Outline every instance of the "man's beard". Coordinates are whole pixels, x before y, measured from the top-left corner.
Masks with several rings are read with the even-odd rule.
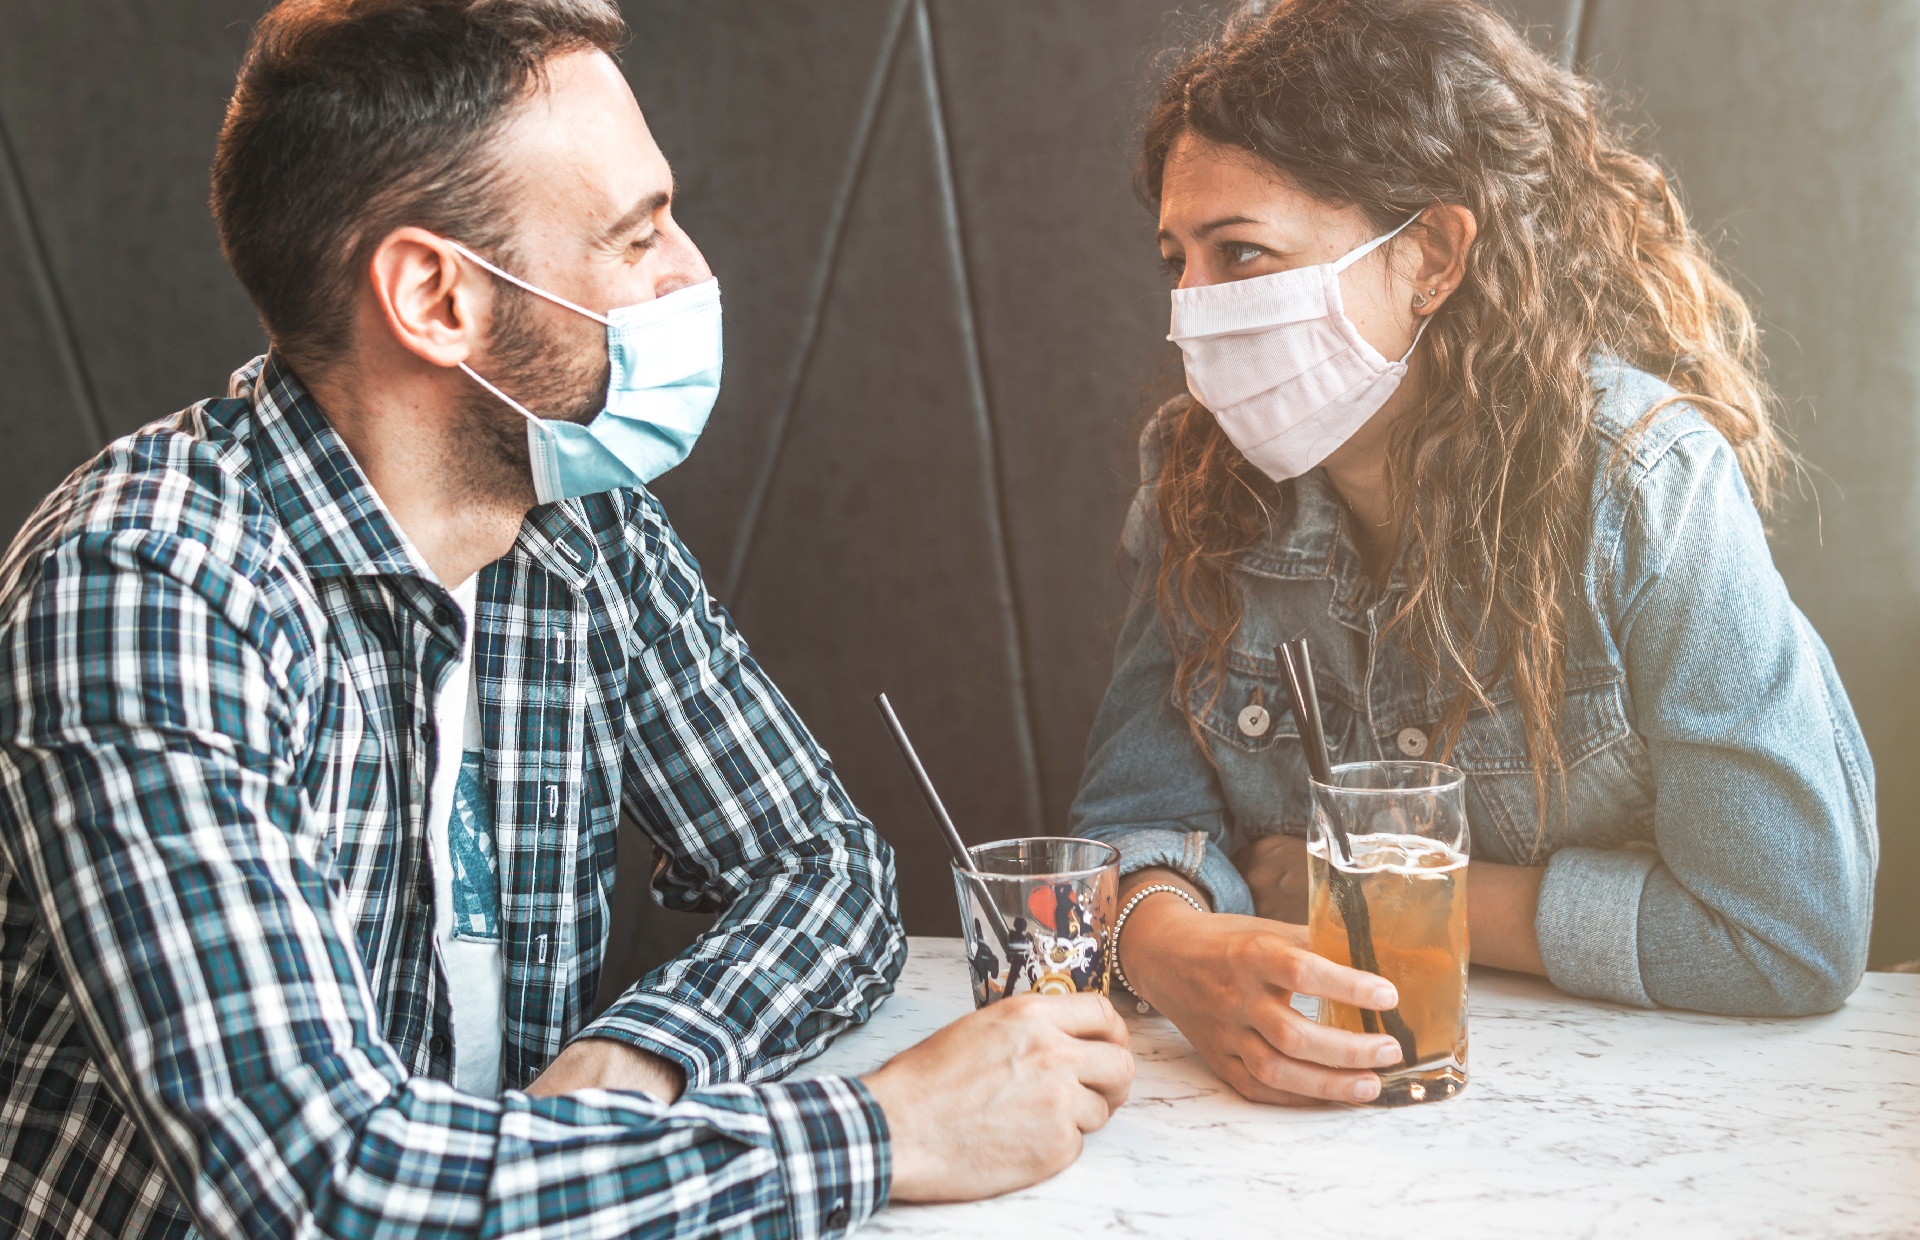
[[[498,283],[486,357],[473,369],[539,417],[585,424],[603,410],[610,369],[603,338],[562,332],[544,321],[532,294]],[[471,491],[494,497],[530,498],[532,489],[526,418],[475,383],[461,406],[461,436],[471,444],[471,453],[462,457],[468,472],[466,484]]]

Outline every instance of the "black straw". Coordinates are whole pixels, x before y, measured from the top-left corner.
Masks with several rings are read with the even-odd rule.
[[[1275,648],[1311,776],[1316,782],[1332,787],[1333,778],[1306,639],[1298,637]],[[1327,867],[1328,884],[1346,927],[1350,957],[1355,968],[1380,975],[1371,929],[1369,911],[1357,877],[1343,870],[1329,856]],[[1376,1014],[1371,1009],[1359,1009],[1366,1033],[1378,1032],[1381,1023],[1401,1047],[1404,1065],[1410,1066],[1418,1062],[1415,1035],[1395,1008]],[[1342,857],[1351,865],[1354,858],[1351,842],[1342,823],[1330,812],[1325,817]]]
[[[1280,664],[1312,780],[1331,787],[1333,781],[1322,719],[1306,639],[1300,636],[1275,648],[1275,655]],[[1353,855],[1344,825],[1328,817],[1342,856],[1351,862]]]
[[[956,865],[965,870],[973,870],[972,860],[961,837],[886,695],[883,691],[875,697],[874,702],[916,780],[922,794],[940,829]]]
[[[970,854],[886,694],[882,692],[876,695],[874,703],[913,775],[951,853],[955,867],[976,878],[982,897],[982,902],[1003,952],[1007,950],[1010,934],[985,882],[974,865]]]

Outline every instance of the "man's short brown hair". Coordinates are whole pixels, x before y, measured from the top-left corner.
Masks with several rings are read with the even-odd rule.
[[[488,148],[513,106],[540,83],[544,64],[554,55],[593,48],[612,53],[628,35],[614,0],[285,0],[261,19],[226,113],[213,166],[212,208],[226,258],[256,307],[274,346],[298,369],[334,361],[349,343],[356,279],[380,241],[398,227],[419,226],[499,253],[511,238],[511,225],[497,205],[503,177]]]

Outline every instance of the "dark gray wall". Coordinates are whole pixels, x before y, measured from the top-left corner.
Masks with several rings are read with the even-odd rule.
[[[1126,597],[1112,565],[1138,419],[1177,376],[1164,350],[1165,291],[1127,169],[1153,55],[1219,5],[1168,0],[630,0],[629,77],[682,182],[681,214],[727,288],[729,368],[713,427],[694,458],[659,487],[678,524],[765,662],[833,753],[856,797],[898,846],[910,929],[946,933],[952,907],[943,861],[867,700],[889,690],[972,839],[1060,826]],[[1796,595],[1832,646],[1878,759],[1885,849],[1874,960],[1920,957],[1920,783],[1902,748],[1920,728],[1920,444],[1920,313],[1913,275],[1920,115],[1908,66],[1920,51],[1920,0],[1821,7],[1785,0],[1536,0],[1517,6],[1540,40],[1618,87],[1764,315],[1773,367],[1809,469],[1807,492],[1776,520],[1776,553]],[[206,169],[231,74],[261,0],[0,0],[0,456],[0,527],[10,529],[62,473],[114,435],[217,389],[261,341],[249,309],[222,266],[204,207]],[[617,947],[610,972],[626,975],[691,933],[622,886],[626,915],[647,928]]]

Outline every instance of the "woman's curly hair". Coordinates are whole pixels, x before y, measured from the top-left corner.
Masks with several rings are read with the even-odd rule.
[[[1395,423],[1386,468],[1409,590],[1393,618],[1429,671],[1458,690],[1438,732],[1447,753],[1472,707],[1505,675],[1521,710],[1543,812],[1551,778],[1564,769],[1558,734],[1569,611],[1578,607],[1596,457],[1590,363],[1601,352],[1663,377],[1733,445],[1757,504],[1766,509],[1791,459],[1773,421],[1774,397],[1760,376],[1755,318],[1688,222],[1670,180],[1607,114],[1594,86],[1535,51],[1507,22],[1468,0],[1285,0],[1244,14],[1180,59],[1161,85],[1145,129],[1141,194],[1156,209],[1167,159],[1183,136],[1252,153],[1318,199],[1361,208],[1381,233],[1434,203],[1466,206],[1479,224],[1464,278],[1423,336],[1429,385],[1423,405]],[[1165,425],[1165,459],[1155,495],[1163,548],[1154,597],[1178,654],[1177,699],[1222,688],[1225,657],[1243,608],[1231,565],[1266,536],[1277,491],[1228,441],[1211,412],[1191,401]]]

